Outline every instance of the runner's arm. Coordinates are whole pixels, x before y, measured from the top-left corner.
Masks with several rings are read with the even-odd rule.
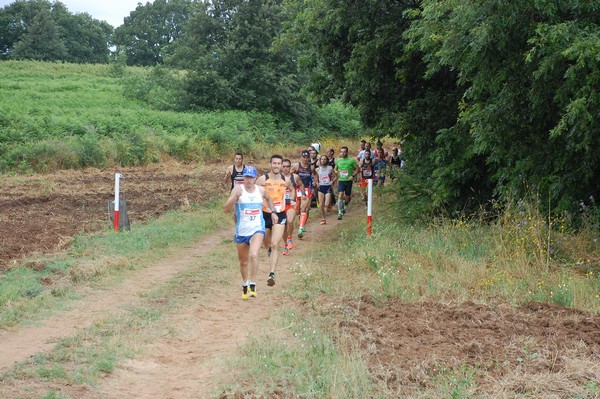
[[[278,217],[275,211],[273,198],[271,197],[264,187],[260,186],[258,186],[263,196],[267,209],[271,211],[271,217],[274,224],[278,223]]]
[[[242,188],[238,186],[233,188],[229,197],[224,206],[224,213],[228,213],[232,212],[234,208],[234,204],[237,202],[240,197],[242,193]]]
[[[296,186],[300,189],[303,194],[304,191],[304,186],[302,181],[299,176],[300,175],[294,174],[293,175],[296,181]]]

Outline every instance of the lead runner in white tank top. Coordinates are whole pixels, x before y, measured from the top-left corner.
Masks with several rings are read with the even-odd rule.
[[[258,186],[254,185],[254,192],[251,193],[247,191],[244,185],[241,186],[242,193],[235,205],[235,210],[238,223],[236,225],[236,237],[248,237],[258,233],[265,233],[265,225],[262,213],[263,197]]]

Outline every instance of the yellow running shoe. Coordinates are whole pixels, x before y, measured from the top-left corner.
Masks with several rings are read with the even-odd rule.
[[[248,291],[248,286],[243,286],[243,290],[242,297],[243,300],[247,300],[249,298]]]
[[[255,284],[250,284],[249,287],[249,296],[252,297],[257,297],[256,288]]]

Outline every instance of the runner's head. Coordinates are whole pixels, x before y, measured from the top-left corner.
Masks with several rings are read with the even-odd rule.
[[[282,170],[283,174],[287,176],[288,175],[290,174],[291,166],[291,160],[286,158],[282,160]]]
[[[327,156],[328,155],[322,155],[320,158],[320,163],[323,167],[324,166],[328,165],[329,160]]]
[[[348,154],[348,147],[344,146],[340,148],[340,157],[345,158],[347,158]]]
[[[237,166],[241,166],[243,163],[243,155],[241,152],[237,152],[235,155],[234,160],[235,165]]]
[[[242,175],[244,179],[244,183],[246,186],[250,186],[254,184],[256,180],[257,176],[257,171],[255,167],[253,166],[247,165],[249,166],[245,166],[242,172]]]
[[[282,168],[282,162],[283,158],[280,154],[275,154],[271,156],[270,161],[271,171],[276,174],[281,172]]]
[[[306,165],[308,162],[309,164],[309,151],[305,150],[303,150],[301,154],[301,161],[303,165]]]

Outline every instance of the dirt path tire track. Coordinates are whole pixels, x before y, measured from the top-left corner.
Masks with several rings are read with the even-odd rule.
[[[282,308],[285,298],[281,293],[292,277],[291,269],[301,256],[309,254],[312,240],[330,233],[337,224],[333,216],[329,225],[320,226],[315,211],[311,219],[307,225],[308,231],[305,240],[296,240],[297,245],[290,256],[280,256],[279,260],[276,286],[272,288],[265,285],[268,268],[266,254],[261,253],[259,271],[258,298],[242,302],[239,287],[239,269],[234,245],[230,243],[231,255],[225,261],[232,265],[222,279],[231,282],[217,287],[212,287],[197,297],[193,306],[180,309],[167,317],[165,323],[177,327],[177,334],[153,342],[142,355],[119,365],[116,371],[103,380],[98,388],[77,388],[76,398],[208,398],[216,387],[216,377],[226,372],[221,361],[234,353],[248,338],[250,334],[262,334],[260,321]],[[91,290],[68,310],[41,321],[38,325],[0,334],[0,374],[37,353],[51,351],[58,339],[73,336],[97,320],[124,311],[126,307],[140,301],[140,295],[167,281],[186,269],[200,257],[207,256],[214,247],[231,238],[234,230],[228,229],[215,235],[204,238],[190,247],[178,251],[155,263],[134,272],[120,285],[106,289]],[[8,399],[12,397],[0,387],[1,397]],[[258,326],[254,330],[247,326]]]
[[[125,305],[130,305],[138,301],[141,294],[166,281],[185,269],[196,258],[205,254],[206,249],[218,244],[229,236],[228,232],[220,232],[219,234],[203,239],[195,245],[183,249],[155,263],[134,272],[120,285],[111,287],[109,292],[105,289],[93,290],[89,288],[84,289],[88,293],[79,293],[85,298],[74,303],[71,309],[57,314],[39,322],[37,326],[25,327],[13,332],[3,331],[0,335],[0,373],[4,373],[15,364],[26,360],[36,353],[48,351],[54,347],[53,340],[73,335],[79,330],[91,325],[93,321],[103,317],[110,313],[121,311]]]
[[[193,306],[178,311],[169,318],[168,323],[179,326],[177,336],[165,338],[155,342],[146,350],[146,355],[128,362],[101,385],[97,392],[91,392],[83,399],[115,399],[135,397],[139,399],[162,398],[169,399],[214,397],[220,377],[228,372],[224,361],[231,356],[252,336],[263,336],[268,333],[266,324],[261,322],[280,312],[285,306],[287,298],[282,292],[291,284],[293,277],[292,269],[297,261],[311,254],[311,241],[332,233],[338,222],[319,226],[315,215],[307,225],[308,231],[304,240],[295,240],[296,246],[289,256],[280,256],[277,271],[277,284],[273,287],[267,287],[266,280],[268,270],[266,254],[261,253],[257,286],[258,298],[245,301],[241,300],[239,269],[233,243],[231,256],[228,260],[232,265],[225,278],[232,283],[209,289]]]

